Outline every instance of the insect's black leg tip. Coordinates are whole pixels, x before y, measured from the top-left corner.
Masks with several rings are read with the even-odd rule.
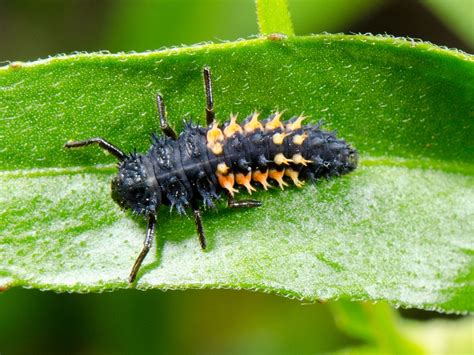
[[[137,276],[138,270],[136,266],[137,265],[134,265],[129,275],[128,280],[129,285],[132,285],[135,281]]]
[[[244,200],[243,202],[245,203],[245,207],[249,207],[253,208],[254,207],[258,207],[262,206],[262,202],[257,200]]]
[[[207,249],[207,241],[202,231],[199,231],[198,233],[199,240],[199,244],[201,248],[201,251],[205,252]]]
[[[257,200],[233,200],[232,198],[228,200],[228,207],[233,208],[249,208],[260,207],[262,204],[262,202]]]
[[[156,102],[158,106],[159,107],[163,105],[164,100],[162,95],[160,94],[162,93],[157,93],[156,96]]]
[[[76,146],[77,142],[73,141],[69,141],[67,142],[62,146],[65,148],[74,148]]]

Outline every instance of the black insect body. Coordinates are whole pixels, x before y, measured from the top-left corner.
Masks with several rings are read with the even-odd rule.
[[[152,146],[146,154],[133,153],[128,155],[102,138],[94,138],[83,141],[65,143],[65,147],[70,148],[96,144],[119,159],[118,174],[112,181],[112,197],[123,208],[131,209],[134,213],[144,215],[149,219],[144,246],[131,271],[129,282],[133,282],[142,263],[152,244],[158,208],[161,204],[172,206],[182,215],[188,208],[192,209],[201,247],[206,249],[206,240],[203,230],[200,206],[214,207],[214,201],[223,193],[227,194],[229,208],[261,206],[261,202],[254,200],[235,200],[234,195],[239,192],[236,186],[243,186],[250,195],[257,185],[267,190],[270,186],[269,180],[275,181],[282,190],[288,181],[301,188],[305,181],[348,173],[357,167],[357,152],[343,140],[336,138],[334,133],[321,130],[319,125],[302,125],[304,116],[294,117],[285,122],[280,121],[282,114],[278,112],[263,120],[258,121],[258,114],[254,113],[245,119],[242,124],[237,123],[235,116],[221,126],[215,121],[210,71],[205,67],[204,78],[207,100],[206,115],[208,128],[188,123],[179,137],[167,123],[164,104],[161,96],[157,95],[157,104],[163,136],[152,135]]]

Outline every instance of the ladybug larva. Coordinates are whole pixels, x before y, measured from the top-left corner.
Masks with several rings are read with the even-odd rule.
[[[122,207],[145,216],[148,221],[144,245],[134,264],[129,277],[130,284],[134,281],[138,271],[152,244],[158,210],[161,204],[174,207],[178,213],[184,214],[187,208],[192,210],[201,248],[206,249],[206,240],[203,228],[200,206],[214,207],[214,200],[224,193],[227,197],[227,206],[233,208],[259,207],[262,203],[254,199],[236,200],[235,196],[239,191],[239,185],[250,194],[259,186],[266,190],[276,183],[282,190],[290,181],[299,188],[307,181],[348,173],[357,167],[357,151],[343,140],[336,138],[335,133],[321,130],[319,125],[303,125],[304,115],[294,117],[285,122],[281,122],[282,112],[277,112],[264,120],[258,121],[258,113],[250,114],[240,125],[233,114],[226,123],[221,125],[215,119],[210,68],[203,69],[207,105],[206,110],[207,128],[188,123],[179,135],[168,125],[162,95],[157,95],[156,99],[162,136],[152,135],[152,146],[146,154],[126,154],[114,145],[101,138],[94,138],[66,143],[65,148],[73,148],[96,144],[119,159],[118,172],[111,185],[113,199]]]

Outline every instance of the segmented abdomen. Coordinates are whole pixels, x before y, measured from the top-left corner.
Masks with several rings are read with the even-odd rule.
[[[299,187],[306,181],[325,176],[339,175],[352,171],[357,165],[357,152],[343,140],[335,138],[335,133],[320,130],[320,124],[302,126],[303,116],[294,117],[286,122],[281,122],[281,113],[277,113],[262,121],[258,121],[258,114],[254,113],[239,124],[234,116],[220,128],[216,123],[207,129],[188,123],[176,141],[166,138],[154,138],[154,143],[148,154],[153,164],[155,175],[168,202],[182,212],[187,205],[203,201],[205,205],[213,206],[212,200],[217,197],[220,190],[225,189],[232,195],[238,192],[238,186],[242,186],[250,194],[257,187],[269,188],[273,180],[282,190],[290,181]]]

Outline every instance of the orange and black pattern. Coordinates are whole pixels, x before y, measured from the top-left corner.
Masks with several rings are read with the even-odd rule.
[[[235,115],[220,127],[216,122],[206,128],[188,123],[183,131],[177,138],[153,136],[153,144],[147,154],[132,154],[119,165],[119,179],[114,180],[114,191],[119,191],[121,196],[118,202],[139,214],[147,214],[155,211],[160,204],[170,205],[180,213],[184,213],[186,208],[196,203],[202,203],[206,206],[213,207],[213,202],[223,191],[233,196],[241,190],[247,191],[250,195],[258,186],[266,190],[272,186],[277,186],[283,189],[289,182],[301,188],[305,181],[348,173],[357,167],[357,152],[343,140],[336,138],[335,133],[321,130],[320,124],[314,125],[303,125],[304,116],[294,117],[285,122],[281,120],[282,113],[278,112],[260,122],[257,113],[252,114],[239,124]]]

